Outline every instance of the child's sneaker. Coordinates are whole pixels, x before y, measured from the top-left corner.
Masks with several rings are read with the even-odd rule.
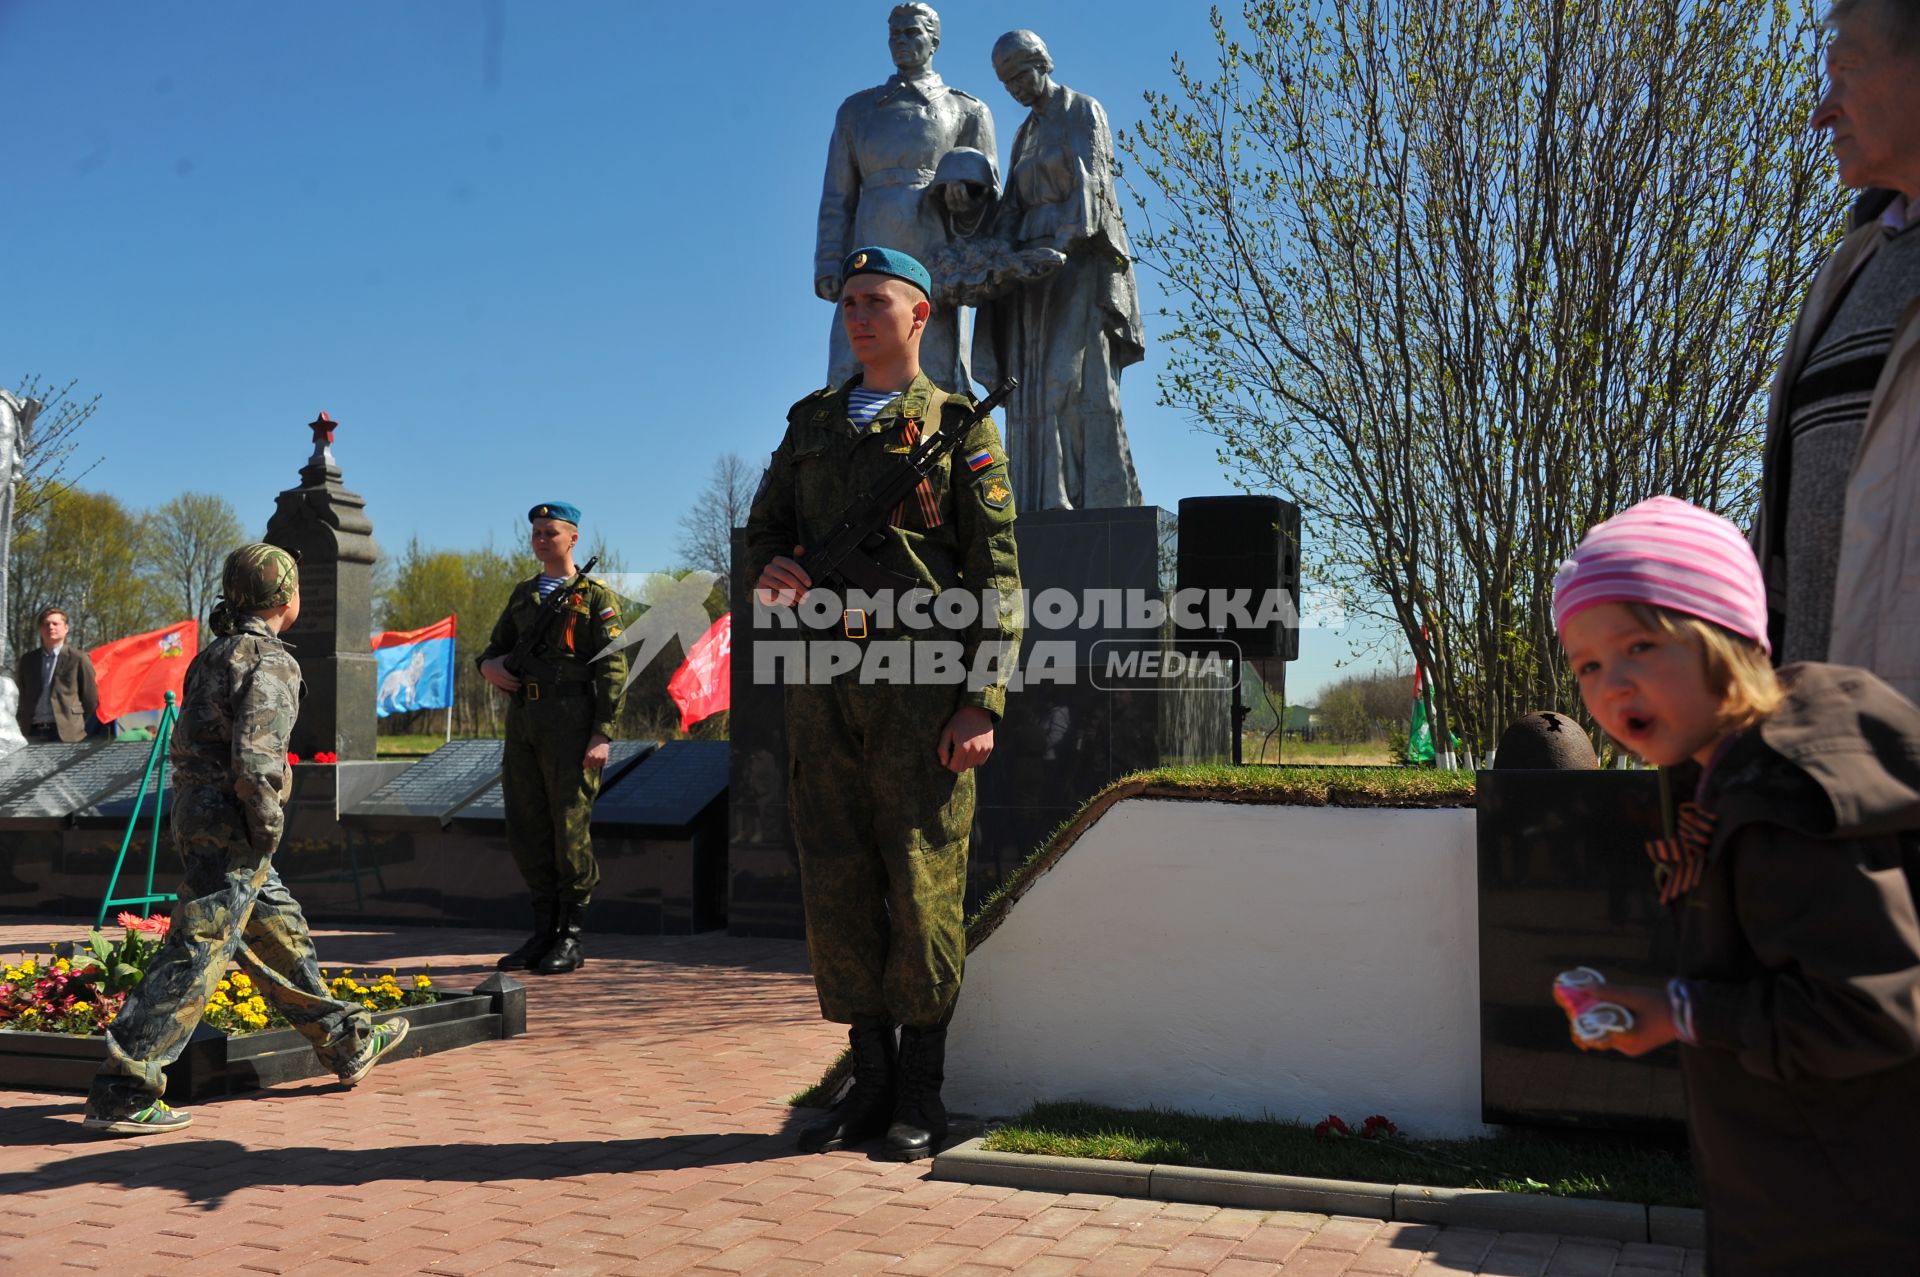
[[[392,1051],[406,1036],[410,1027],[409,1021],[403,1017],[397,1017],[375,1025],[369,1037],[369,1041],[362,1060],[347,1073],[341,1075],[341,1081],[348,1086],[353,1086],[363,1079],[383,1056]]]
[[[156,1100],[153,1104],[130,1115],[117,1118],[104,1118],[87,1115],[82,1124],[85,1129],[106,1133],[125,1135],[149,1135],[181,1130],[190,1125],[192,1120],[189,1114],[171,1108],[163,1102]]]

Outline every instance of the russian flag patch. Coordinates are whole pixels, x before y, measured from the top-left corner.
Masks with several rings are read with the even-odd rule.
[[[599,619],[603,621],[613,619],[617,614],[617,610],[613,607],[608,607],[599,612]]]
[[[977,472],[993,464],[993,459],[989,450],[982,450],[965,459],[970,472]]]

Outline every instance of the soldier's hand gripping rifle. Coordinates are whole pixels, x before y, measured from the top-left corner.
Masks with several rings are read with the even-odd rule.
[[[808,548],[798,559],[814,585],[824,585],[836,577],[871,594],[886,591],[902,592],[916,588],[922,583],[880,566],[868,552],[884,544],[883,529],[888,526],[893,511],[917,488],[921,481],[961,443],[967,433],[1006,401],[1018,384],[1009,376],[975,406],[970,414],[952,430],[936,422],[898,465],[887,471],[879,481],[853,498],[822,543]]]
[[[595,556],[588,561],[569,582],[556,587],[544,599],[534,619],[510,651],[501,658],[504,667],[515,678],[524,682],[527,676],[528,661],[535,647],[543,641],[567,606],[571,594],[586,585],[599,557]]]

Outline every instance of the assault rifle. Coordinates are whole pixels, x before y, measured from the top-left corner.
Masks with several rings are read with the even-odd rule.
[[[517,679],[525,680],[528,660],[536,646],[542,642],[568,604],[572,592],[581,588],[587,581],[598,560],[597,556],[591,558],[572,580],[555,588],[544,599],[534,619],[510,651],[501,658],[506,670]]]
[[[921,582],[882,567],[867,552],[884,544],[882,530],[888,526],[893,510],[917,488],[921,481],[959,445],[966,434],[1008,399],[1018,383],[1009,376],[975,406],[972,412],[951,431],[942,423],[929,423],[930,429],[898,465],[889,470],[878,482],[854,497],[821,544],[809,548],[798,558],[814,585],[822,585],[837,577],[869,593],[884,591],[904,592],[918,587]]]

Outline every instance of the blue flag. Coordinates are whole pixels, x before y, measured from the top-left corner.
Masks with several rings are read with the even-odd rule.
[[[450,616],[431,625],[413,631],[390,631],[373,636],[372,647],[376,661],[377,717],[422,709],[448,708],[452,705],[455,682],[455,616]]]

